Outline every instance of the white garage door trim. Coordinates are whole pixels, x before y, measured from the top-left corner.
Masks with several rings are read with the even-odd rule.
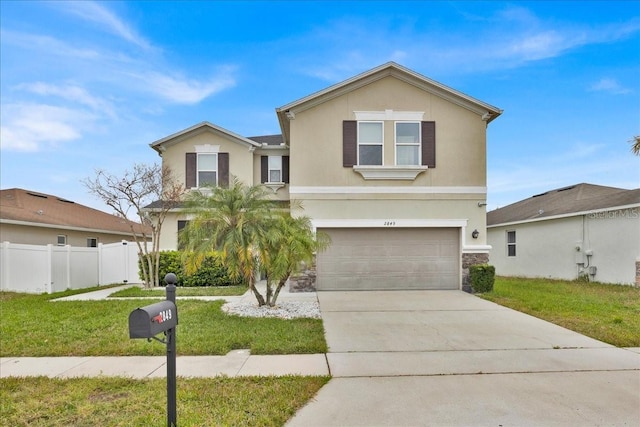
[[[460,285],[461,243],[461,227],[425,227],[421,228],[395,227],[391,225],[387,227],[342,227],[320,228],[333,236],[334,242],[330,248],[318,254],[317,263],[317,290],[381,290],[404,289],[459,289]]]

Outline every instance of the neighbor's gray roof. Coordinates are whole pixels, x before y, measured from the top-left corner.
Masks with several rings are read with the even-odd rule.
[[[603,209],[640,204],[640,188],[632,190],[582,183],[549,191],[492,211],[487,213],[487,225],[492,226],[541,219],[548,217],[593,211]]]
[[[280,134],[276,135],[252,136],[247,138],[251,140],[261,144],[265,144],[271,146],[277,146],[283,144],[284,142],[283,136]]]

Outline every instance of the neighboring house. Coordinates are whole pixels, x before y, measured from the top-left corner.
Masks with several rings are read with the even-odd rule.
[[[282,135],[247,138],[205,122],[150,144],[185,183],[187,188],[198,188],[208,184],[226,185],[233,176],[248,184],[264,183],[274,191],[274,199],[285,201],[300,200],[302,209],[294,206],[292,214],[309,216],[315,229],[328,233],[332,240],[331,247],[317,255],[317,290],[402,289],[460,289],[465,283],[469,265],[487,261],[490,247],[486,244],[486,129],[488,124],[503,112],[499,109],[427,78],[395,63],[391,62],[276,109]],[[161,243],[163,249],[176,249],[177,233],[189,219],[177,209],[165,221]]]
[[[629,190],[583,183],[546,192],[487,213],[488,241],[492,248],[489,255],[498,275],[533,277],[546,277],[572,280],[584,275],[591,280],[606,283],[635,284],[640,286],[640,189]]]
[[[0,190],[0,241],[23,244],[63,246],[67,245],[83,247],[97,247],[99,243],[114,243],[132,239],[132,233],[130,229],[130,222],[119,217],[52,195],[16,188]],[[133,225],[140,231],[140,224]]]

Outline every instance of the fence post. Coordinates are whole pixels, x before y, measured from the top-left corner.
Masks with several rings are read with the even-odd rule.
[[[46,276],[44,287],[46,293],[50,295],[53,291],[53,285],[52,281],[53,271],[52,273],[53,265],[53,253],[52,244],[47,244],[46,249]]]
[[[0,290],[5,290],[9,283],[10,273],[10,242],[6,241],[2,243],[3,247],[2,265],[0,265],[1,272],[2,276],[0,280]]]
[[[98,243],[97,247],[98,253],[98,285],[100,286],[104,284],[103,271],[104,268],[103,263],[104,262],[103,257],[103,243]]]

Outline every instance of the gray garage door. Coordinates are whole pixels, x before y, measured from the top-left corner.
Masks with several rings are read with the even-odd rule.
[[[329,234],[332,240],[331,247],[317,255],[317,290],[360,290],[459,289],[460,254],[459,247],[459,228],[367,228],[349,229],[334,228],[320,230]]]

